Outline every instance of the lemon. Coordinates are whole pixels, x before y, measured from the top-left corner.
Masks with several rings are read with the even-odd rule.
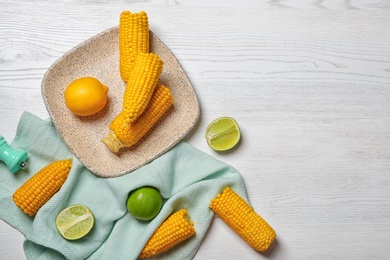
[[[88,116],[96,113],[103,109],[107,102],[107,97],[108,87],[102,84],[98,79],[91,77],[83,77],[75,80],[70,83],[66,89],[64,94],[65,100],[66,105],[70,111],[77,115],[82,116]]]
[[[58,231],[65,239],[70,240],[74,240],[79,239],[83,237],[89,233],[92,228],[94,224],[94,218],[92,212],[85,206],[79,204],[75,204],[77,205],[70,206],[61,211],[57,217],[55,222]]]
[[[239,143],[241,136],[240,130],[238,124],[233,118],[229,117],[220,117],[211,122],[207,127],[205,137],[209,146],[213,149],[217,151],[226,151],[233,148]]]
[[[147,186],[146,187],[142,187],[130,192],[127,202],[127,208],[129,213],[134,217],[138,219],[147,221],[153,219],[159,212],[162,206],[163,202],[162,197],[160,193],[156,188]]]

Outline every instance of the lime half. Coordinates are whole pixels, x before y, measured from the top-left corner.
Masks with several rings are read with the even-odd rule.
[[[232,148],[237,145],[240,140],[240,136],[241,136],[239,127],[237,123],[233,118],[227,117],[220,117],[211,122],[207,127],[205,136],[208,144],[211,148],[217,151],[226,151]]]
[[[60,212],[56,219],[56,227],[59,232],[65,239],[70,240],[76,240],[81,238],[88,234],[92,228],[94,224],[94,218],[92,213],[87,207],[82,205],[76,204],[77,205],[70,206],[66,208]]]
[[[162,207],[163,201],[160,191],[153,187],[146,186],[137,189],[131,192],[130,193],[127,202],[127,208],[129,213],[134,217],[138,219],[148,221],[153,219],[159,212]]]

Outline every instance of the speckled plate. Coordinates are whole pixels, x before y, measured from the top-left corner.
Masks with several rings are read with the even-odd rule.
[[[97,175],[104,177],[117,177],[130,172],[146,164],[167,151],[187,135],[195,125],[199,117],[199,105],[197,97],[184,71],[174,56],[164,43],[152,32],[150,32],[150,42],[151,52],[158,54],[164,62],[164,67],[159,81],[169,87],[175,99],[173,107],[153,128],[139,143],[131,148],[122,149],[119,153],[115,154],[106,147],[101,140],[109,131],[109,124],[122,109],[122,102],[125,89],[125,84],[120,77],[119,66],[118,27],[114,27],[95,36],[72,49],[52,65],[46,73],[42,82],[42,94],[45,104],[53,123],[67,145],[77,158],[91,171]],[[75,116],[67,109],[63,95],[67,85],[75,79],[84,76],[92,76],[98,79],[109,88],[108,96],[109,100],[105,108],[97,114],[86,117]]]

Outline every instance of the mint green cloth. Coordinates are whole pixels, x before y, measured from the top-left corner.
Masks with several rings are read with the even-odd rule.
[[[9,145],[14,149],[21,149],[28,152],[28,169],[19,171],[15,175],[11,174],[4,163],[0,163],[0,218],[21,232],[25,237],[24,249],[28,259],[136,259],[151,235],[167,216],[183,207],[187,209],[196,229],[196,236],[191,238],[158,257],[160,259],[192,259],[196,253],[214,215],[208,206],[211,199],[217,195],[225,186],[229,186],[248,201],[243,181],[239,173],[232,167],[197,149],[185,142],[181,142],[163,155],[137,170],[117,178],[104,178],[94,175],[75,158],[62,140],[50,120],[43,120],[25,111],[22,116],[14,139]],[[17,188],[50,162],[73,157],[73,166],[66,181],[62,187],[38,212],[35,217],[26,216],[13,202],[12,195]],[[67,241],[56,231],[55,218],[62,209],[73,204],[82,204],[90,208],[95,217],[95,226],[86,237],[76,241]],[[149,222],[136,220],[127,212],[126,203],[128,193],[132,190],[145,185],[153,186],[159,189],[164,199],[164,205],[157,217]]]

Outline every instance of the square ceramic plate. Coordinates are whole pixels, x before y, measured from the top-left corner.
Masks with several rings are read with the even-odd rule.
[[[104,177],[117,177],[130,172],[146,164],[167,151],[187,135],[195,125],[199,117],[199,103],[195,92],[185,73],[175,57],[167,47],[154,33],[150,31],[150,51],[159,55],[164,62],[163,70],[159,81],[164,84],[170,89],[174,99],[173,109],[169,110],[165,116],[161,118],[149,133],[133,147],[122,149],[119,153],[115,154],[108,149],[101,140],[109,133],[109,124],[122,109],[122,104],[125,88],[125,84],[119,74],[119,57],[118,26],[102,32],[72,49],[64,55],[49,68],[42,81],[42,95],[49,114],[56,128],[66,144],[76,157],[91,171],[97,175]],[[66,88],[74,79],[86,76],[91,76],[98,79],[109,88],[107,105],[103,110],[94,115],[86,117],[76,116],[67,109],[63,96]]]

